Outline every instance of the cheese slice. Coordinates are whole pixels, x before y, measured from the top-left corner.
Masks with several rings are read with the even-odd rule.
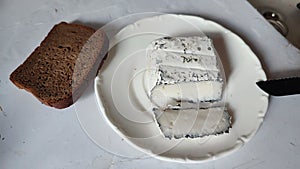
[[[157,74],[158,72],[157,79],[157,85],[164,84],[175,84],[189,82],[209,81],[218,81],[222,82],[222,80],[220,76],[220,72],[217,70],[207,70],[203,69],[187,68],[178,67],[162,65],[158,66]]]
[[[153,88],[151,92],[150,98],[154,105],[160,108],[164,109],[167,107],[178,106],[177,104],[173,105],[171,105],[175,103],[173,102],[186,102],[195,103],[204,102],[219,101],[221,97],[222,93],[222,87],[223,83],[219,81],[199,81],[197,82],[186,82],[174,84],[168,84],[158,85]]]
[[[192,54],[191,53],[187,54],[179,51],[175,52],[174,51],[154,50],[148,50],[148,54],[153,65],[166,65],[175,67],[192,68],[200,69],[205,70],[218,70],[217,64],[217,60],[215,55]]]
[[[217,108],[199,109],[195,109],[173,110],[164,110],[154,109],[154,113],[158,124],[164,136],[170,139],[174,138],[178,139],[179,138],[191,138],[202,137],[210,135],[214,135],[221,134],[225,132],[228,132],[231,125],[231,117],[225,107],[215,107]]]
[[[156,40],[152,42],[151,46],[152,50],[161,50],[171,52],[175,52],[191,54],[197,54],[215,56],[212,40],[209,38],[205,36],[191,36],[189,37],[164,37]]]

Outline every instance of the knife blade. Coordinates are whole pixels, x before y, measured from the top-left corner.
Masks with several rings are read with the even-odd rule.
[[[271,80],[264,81],[260,81],[256,83],[259,87],[267,93],[274,96],[282,96],[291,95],[300,94],[300,77],[294,77],[292,78],[287,78]]]

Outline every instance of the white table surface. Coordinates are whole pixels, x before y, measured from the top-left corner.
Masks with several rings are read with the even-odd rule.
[[[271,168],[276,169],[289,168],[294,169],[300,167],[300,137],[299,126],[300,114],[299,110],[300,96],[271,97],[268,111],[263,124],[253,139],[236,152],[223,158],[208,162],[196,164],[183,164],[161,161],[154,158],[143,158],[139,159],[125,158],[107,152],[94,143],[83,130],[77,118],[76,105],[63,110],[58,110],[43,105],[29,93],[18,89],[9,81],[9,74],[30,54],[46,35],[53,25],[61,21],[78,22],[87,24],[95,28],[99,28],[110,21],[129,14],[140,12],[156,12],[177,13],[197,15],[217,22],[228,28],[243,38],[260,59],[269,78],[292,76],[300,74],[300,52],[290,44],[282,37],[244,0],[208,0],[204,1],[188,0],[183,1],[177,0],[154,0],[150,1],[144,0],[135,1],[131,0],[68,0],[64,1],[56,0],[29,0],[25,1],[11,0],[1,0],[0,5],[0,105],[0,169],[97,169],[120,168],[182,168],[186,169],[199,168],[209,169],[220,168],[246,169],[250,168],[261,169]],[[91,85],[79,102],[86,99],[95,100]],[[130,146],[125,143],[116,147],[112,147],[121,149]],[[107,137],[109,130],[103,130],[103,137]],[[87,104],[86,111],[92,110]]]

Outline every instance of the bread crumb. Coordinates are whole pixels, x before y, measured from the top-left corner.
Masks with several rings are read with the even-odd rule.
[[[0,105],[0,112],[2,112],[3,116],[6,117],[7,117],[7,114],[6,113]]]

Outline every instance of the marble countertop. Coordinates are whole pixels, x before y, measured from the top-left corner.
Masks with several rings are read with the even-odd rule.
[[[154,158],[127,158],[114,154],[114,149],[131,151],[130,146],[125,143],[110,149],[103,149],[92,141],[81,126],[76,111],[91,111],[90,105],[75,105],[63,110],[57,110],[43,105],[29,93],[17,89],[9,80],[9,74],[36,48],[55,23],[63,21],[82,23],[98,29],[107,23],[122,16],[136,13],[153,12],[174,13],[196,15],[217,22],[240,36],[251,48],[259,58],[269,78],[276,78],[299,75],[300,69],[300,51],[290,44],[264,20],[254,8],[245,0],[218,0],[202,1],[188,0],[184,1],[176,0],[154,0],[150,1],[142,0],[138,1],[130,0],[68,0],[64,1],[54,0],[31,0],[25,1],[5,0],[0,2],[0,88],[0,168],[7,169],[92,169],[125,168],[179,168],[190,169],[199,167],[208,169],[217,168],[252,169],[279,168],[300,168],[300,135],[298,130],[299,126],[300,115],[298,106],[300,102],[300,96],[271,97],[268,111],[263,124],[253,139],[237,151],[225,157],[209,162],[194,164],[186,164],[162,161]],[[93,102],[95,98],[91,84],[81,100],[89,99]],[[103,130],[103,137],[109,135],[107,130]]]

